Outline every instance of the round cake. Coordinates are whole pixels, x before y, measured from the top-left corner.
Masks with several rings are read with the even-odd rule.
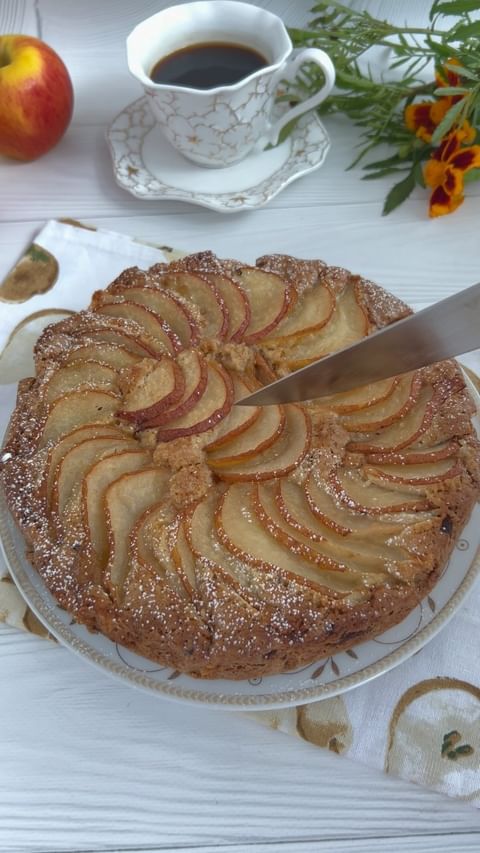
[[[297,668],[371,638],[402,620],[433,587],[480,492],[479,445],[471,422],[474,406],[457,363],[450,360],[409,373],[399,375],[352,391],[299,404],[241,407],[234,402],[274,379],[348,345],[411,312],[407,306],[372,283],[337,267],[281,255],[264,256],[252,267],[205,252],[145,270],[127,269],[106,289],[95,293],[89,308],[45,329],[35,348],[36,377],[21,382],[2,457],[2,478],[10,508],[26,539],[28,557],[60,605],[78,621],[146,657],[196,677],[243,679]]]

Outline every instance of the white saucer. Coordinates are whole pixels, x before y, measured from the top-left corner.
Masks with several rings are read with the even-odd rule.
[[[238,164],[224,169],[205,169],[187,160],[176,151],[164,137],[153,117],[146,97],[142,97],[125,108],[114,120],[107,133],[116,180],[120,186],[138,198],[149,200],[179,200],[206,207],[221,212],[233,212],[257,208],[266,204],[286,186],[303,175],[320,167],[324,161],[330,146],[330,140],[317,115],[312,112],[302,117],[287,140],[275,148],[254,153]]]

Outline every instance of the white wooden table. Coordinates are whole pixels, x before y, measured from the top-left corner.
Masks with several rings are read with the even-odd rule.
[[[187,707],[141,694],[101,675],[60,647],[4,627],[0,635],[0,852],[147,851],[173,850],[218,851],[290,851],[343,853],[469,851],[480,850],[480,815],[474,809],[361,767],[297,740],[263,728],[245,716]],[[77,97],[73,125],[58,147],[36,163],[22,165],[0,159],[0,279],[47,218],[67,216],[192,251],[208,248],[252,262],[259,254],[278,251],[324,259],[369,276],[416,306],[446,295],[479,279],[480,245],[478,235],[480,196],[478,186],[470,187],[466,204],[452,217],[428,221],[425,198],[420,191],[390,218],[381,218],[381,205],[388,185],[386,181],[361,183],[359,171],[345,173],[356,141],[356,131],[340,120],[326,122],[333,144],[325,167],[291,186],[263,210],[226,216],[180,203],[141,202],[124,193],[113,180],[104,131],[116,113],[141,93],[125,67],[124,39],[135,23],[168,4],[162,0],[0,0],[0,31],[38,34],[61,54],[71,72]],[[429,2],[370,0],[369,9],[410,21],[426,18]],[[308,20],[309,1],[263,0],[263,4],[297,25]]]

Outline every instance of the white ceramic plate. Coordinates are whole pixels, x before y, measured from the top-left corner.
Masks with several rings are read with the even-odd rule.
[[[238,164],[224,169],[205,169],[187,160],[176,151],[164,137],[153,117],[148,102],[148,97],[144,96],[126,107],[114,120],[106,135],[112,156],[114,173],[118,184],[133,195],[144,200],[180,200],[226,213],[259,208],[267,203],[291,182],[322,165],[330,146],[330,139],[314,111],[302,117],[287,140],[275,148],[254,153]]]
[[[410,657],[438,633],[460,607],[479,573],[480,561],[477,557],[480,543],[480,505],[476,506],[469,522],[463,531],[440,578],[431,594],[416,607],[404,621],[375,639],[290,673],[241,681],[193,679],[135,654],[99,634],[92,634],[83,626],[75,623],[71,616],[59,607],[25,557],[25,544],[7,508],[3,494],[0,489],[0,537],[9,570],[25,600],[47,628],[61,643],[104,672],[117,677],[125,683],[168,698],[222,709],[247,710],[287,707],[333,696],[360,685],[386,672]]]

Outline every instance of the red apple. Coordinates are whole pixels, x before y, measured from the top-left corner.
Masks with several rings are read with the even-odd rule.
[[[15,159],[27,161],[34,160],[48,151],[61,139],[71,120],[73,105],[73,88],[67,69],[55,51],[39,39],[26,35],[0,35],[0,153]]]

